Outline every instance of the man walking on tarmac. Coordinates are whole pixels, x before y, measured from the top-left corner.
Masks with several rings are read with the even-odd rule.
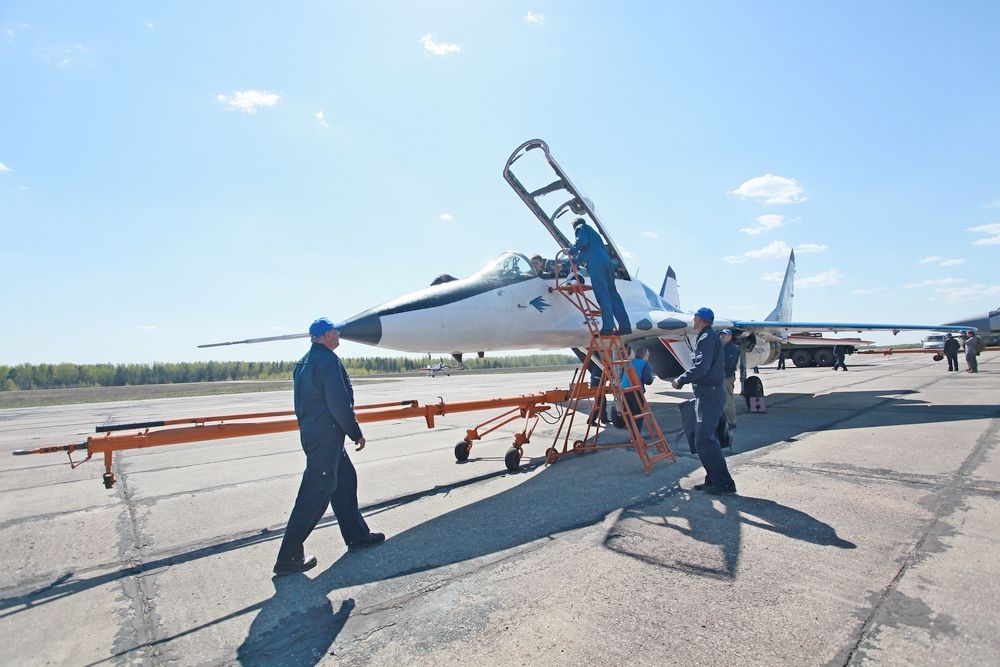
[[[341,533],[351,552],[384,542],[384,534],[371,532],[358,508],[356,471],[344,447],[346,436],[354,442],[358,452],[365,447],[366,441],[355,418],[353,389],[346,371],[334,351],[339,345],[340,333],[326,317],[313,322],[309,329],[312,345],[309,351],[297,364],[293,372],[295,413],[299,423],[300,441],[306,456],[306,466],[295,503],[288,522],[273,572],[277,577],[309,570],[317,564],[315,556],[305,556],[303,544],[324,514],[328,505],[332,505]]]
[[[833,348],[833,352],[835,359],[833,370],[836,371],[840,368],[847,372],[848,369],[845,362],[846,346],[837,344]]]
[[[602,323],[600,335],[610,335],[614,333],[625,335],[633,333],[623,301],[617,290],[614,269],[609,253],[600,234],[587,224],[583,218],[577,218],[573,223],[576,241],[569,249],[570,254],[574,261],[583,261],[587,267],[595,297],[602,312]],[[617,331],[614,326],[616,320],[618,325]]]
[[[721,341],[718,334],[712,329],[714,314],[710,308],[702,307],[695,314],[693,324],[698,333],[692,367],[672,381],[672,385],[676,390],[688,383],[694,384],[696,424],[695,435],[697,452],[706,471],[706,483],[694,485],[694,489],[713,495],[731,495],[736,493],[736,486],[730,474],[721,450],[721,446],[716,433],[726,402],[726,392],[724,384],[724,359]]]

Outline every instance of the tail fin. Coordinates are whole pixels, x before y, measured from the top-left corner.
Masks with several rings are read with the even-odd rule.
[[[792,314],[792,304],[794,293],[794,285],[795,263],[794,251],[792,251],[789,258],[780,293],[775,308],[765,319],[767,321],[790,321]]]
[[[666,300],[668,304],[678,309],[680,308],[678,286],[675,273],[669,265],[663,281],[659,295]]]

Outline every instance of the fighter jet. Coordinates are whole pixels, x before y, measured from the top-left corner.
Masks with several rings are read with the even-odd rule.
[[[591,338],[581,312],[555,288],[557,280],[568,279],[536,272],[526,255],[508,250],[470,276],[436,283],[366,310],[337,325],[343,339],[398,351],[449,354],[459,361],[463,353],[533,349],[586,349]],[[624,337],[628,343],[649,349],[652,369],[662,379],[672,379],[690,368],[697,335],[693,325],[693,313],[679,309],[675,277],[669,273],[659,294],[630,274],[614,242],[595,213],[593,203],[580,192],[552,156],[546,143],[537,139],[525,143],[512,153],[502,174],[563,250],[571,244],[561,229],[569,230],[574,219],[582,217],[603,236],[617,271],[616,283],[633,325],[633,333]],[[746,356],[746,367],[764,365],[777,359],[782,341],[793,333],[920,330],[959,331],[963,327],[927,324],[832,322],[799,322],[791,319],[795,262],[792,252],[774,310],[762,321],[729,319],[717,313],[713,327],[732,329]],[[305,333],[237,342],[259,342],[304,337]],[[583,280],[587,279],[585,267],[576,267]],[[536,159],[529,165],[520,162],[527,157]],[[233,343],[212,343],[202,348]]]

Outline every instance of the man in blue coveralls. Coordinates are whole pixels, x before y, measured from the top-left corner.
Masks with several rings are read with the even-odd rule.
[[[712,328],[714,314],[711,309],[702,307],[695,314],[693,324],[698,333],[692,367],[671,382],[675,390],[688,383],[694,384],[696,424],[695,437],[697,452],[706,471],[706,483],[694,485],[694,489],[714,495],[731,495],[736,493],[736,486],[728,470],[716,432],[726,404],[726,392],[724,382],[724,359],[722,343],[719,336]]]
[[[312,345],[309,351],[297,364],[293,372],[295,413],[298,420],[301,444],[306,455],[306,466],[295,503],[288,522],[273,571],[276,577],[309,570],[317,564],[315,556],[305,556],[303,544],[324,514],[328,505],[332,505],[341,532],[350,552],[384,542],[384,534],[371,532],[358,508],[356,471],[344,447],[346,436],[356,444],[356,451],[362,450],[367,444],[353,413],[354,397],[351,382],[339,358],[334,352],[340,341],[339,332],[326,317],[313,322],[309,329]]]
[[[576,241],[568,250],[574,261],[583,261],[587,267],[595,297],[602,312],[602,326],[599,335],[610,335],[615,332],[614,325],[616,321],[618,325],[617,334],[622,335],[632,334],[631,325],[623,301],[617,290],[611,258],[600,234],[587,224],[583,218],[577,218],[573,223]]]
[[[642,393],[645,394],[645,386],[652,384],[654,379],[651,368],[647,360],[649,352],[647,348],[636,348],[630,363],[637,377]],[[639,401],[634,392],[625,392],[624,397],[633,415],[640,411]],[[621,385],[624,390],[632,385],[627,371],[622,376]],[[643,417],[635,421],[637,431],[641,431],[644,421]],[[626,346],[631,350],[631,346]]]

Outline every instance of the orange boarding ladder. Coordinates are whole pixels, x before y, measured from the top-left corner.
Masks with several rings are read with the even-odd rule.
[[[676,460],[646,400],[642,385],[630,361],[624,342],[619,335],[601,336],[598,321],[601,311],[588,294],[593,289],[582,281],[575,265],[570,261],[569,278],[561,282],[558,269],[560,252],[556,259],[556,282],[553,290],[561,294],[582,313],[590,334],[590,341],[583,363],[583,371],[588,372],[594,359],[598,360],[602,369],[600,384],[590,413],[584,438],[570,443],[573,422],[581,401],[590,399],[594,393],[585,391],[586,382],[573,383],[567,408],[563,415],[552,447],[546,453],[547,463],[553,463],[561,456],[570,452],[579,453],[601,448],[634,447],[647,475],[655,463],[663,459]],[[612,393],[622,415],[631,439],[629,443],[603,445],[597,444],[601,428],[599,418],[606,393]],[[645,438],[636,424],[641,419],[649,435]],[[626,373],[629,380],[629,387],[622,387],[622,378]],[[593,429],[595,445],[586,445]]]

